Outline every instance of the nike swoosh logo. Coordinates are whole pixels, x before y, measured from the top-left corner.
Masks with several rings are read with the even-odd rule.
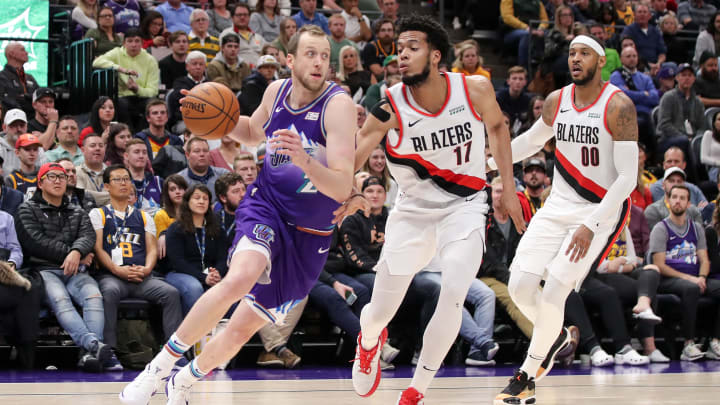
[[[329,248],[324,249],[320,248],[318,250],[319,255],[320,254],[324,254],[328,252],[329,250]]]
[[[570,111],[570,109],[566,109],[564,110],[560,109],[560,113],[564,113]]]
[[[439,370],[433,370],[426,367],[428,366],[423,365],[423,369],[427,370],[428,371],[435,372]]]
[[[276,113],[281,111],[283,108],[281,107],[277,107],[275,110]]]
[[[423,120],[421,119],[423,118],[419,119],[413,122],[411,122],[407,125],[409,125],[409,127],[413,127],[415,125],[420,121]]]

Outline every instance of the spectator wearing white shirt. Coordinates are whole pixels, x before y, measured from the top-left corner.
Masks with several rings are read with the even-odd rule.
[[[345,33],[346,37],[353,42],[360,43],[369,41],[372,37],[372,31],[370,27],[370,21],[367,16],[363,15],[358,6],[359,0],[342,0],[343,10],[341,13],[346,22]]]

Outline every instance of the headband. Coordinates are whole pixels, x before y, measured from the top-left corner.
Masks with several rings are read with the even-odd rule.
[[[570,45],[570,47],[576,44],[581,44],[589,47],[595,51],[599,56],[605,56],[605,52],[603,48],[597,41],[590,37],[585,35],[577,35],[573,40]]]

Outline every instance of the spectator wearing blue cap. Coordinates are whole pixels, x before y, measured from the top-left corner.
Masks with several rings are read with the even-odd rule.
[[[657,86],[660,98],[665,93],[671,90],[675,87],[675,77],[677,73],[677,64],[673,62],[666,62],[661,65],[661,67],[656,76]]]

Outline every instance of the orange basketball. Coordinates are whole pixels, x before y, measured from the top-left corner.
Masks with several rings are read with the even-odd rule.
[[[230,132],[236,125],[240,116],[239,103],[235,95],[229,88],[222,84],[213,82],[208,82],[197,85],[190,90],[189,94],[184,97],[181,107],[181,112],[186,126],[193,134],[206,139],[219,139]]]

